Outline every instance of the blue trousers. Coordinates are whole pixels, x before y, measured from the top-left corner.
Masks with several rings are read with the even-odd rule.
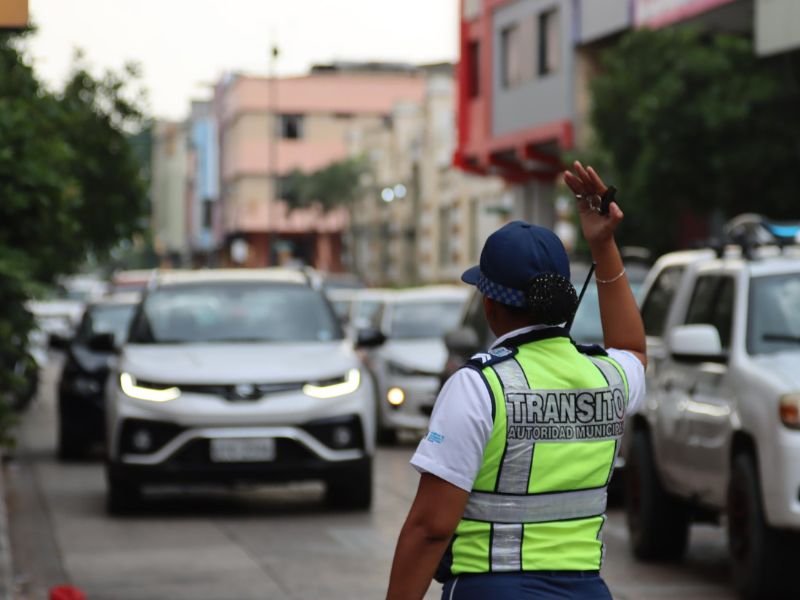
[[[612,596],[602,578],[596,574],[518,573],[489,573],[485,574],[458,576],[446,582],[443,587],[442,600],[612,600]]]

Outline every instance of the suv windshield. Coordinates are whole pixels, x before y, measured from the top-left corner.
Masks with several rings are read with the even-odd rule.
[[[392,310],[389,337],[398,339],[429,338],[441,337],[447,332],[455,328],[458,324],[463,305],[461,301],[441,300],[439,301],[412,301],[394,304]]]
[[[305,286],[255,282],[225,282],[168,286],[149,293],[138,314],[130,338],[131,343],[273,342],[298,342],[338,340],[343,336],[336,318],[320,293]]]
[[[91,337],[101,334],[113,334],[116,344],[121,344],[125,338],[135,306],[131,304],[113,304],[111,305],[97,305],[89,308],[83,318],[76,334],[76,341],[86,343]]]
[[[752,354],[777,352],[788,349],[800,349],[800,272],[782,275],[754,278],[751,283],[751,287],[748,320],[748,330],[747,349]]]

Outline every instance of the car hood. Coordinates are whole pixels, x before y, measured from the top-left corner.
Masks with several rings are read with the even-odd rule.
[[[437,337],[430,339],[400,340],[389,339],[381,349],[381,357],[407,369],[431,373],[438,373],[443,370],[447,356],[446,348],[443,341]]]
[[[309,342],[279,344],[233,343],[162,345],[129,345],[124,348],[119,365],[121,371],[126,371],[143,380],[176,384],[215,384],[305,382],[322,380],[343,375],[349,369],[360,365],[350,344],[346,342]]]
[[[773,381],[780,381],[785,387],[785,392],[800,392],[800,369],[797,368],[800,363],[800,349],[762,355],[754,358],[753,361],[758,367],[758,371],[767,374],[769,379]]]

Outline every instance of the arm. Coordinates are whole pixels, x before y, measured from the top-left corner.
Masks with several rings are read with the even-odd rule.
[[[614,238],[614,233],[624,215],[616,203],[611,204],[608,215],[601,215],[590,208],[588,200],[582,198],[578,204],[580,219],[583,233],[589,245],[593,261],[597,264],[596,275],[601,318],[605,346],[628,351],[636,356],[646,368],[647,363],[645,333],[640,313],[626,276],[617,277],[623,270],[624,266]],[[586,170],[577,160],[574,165],[574,173],[567,171],[564,176],[565,182],[576,195],[603,194],[607,188],[595,171],[590,167]]]
[[[467,492],[431,474],[422,474],[416,496],[399,537],[395,553],[387,596],[387,600],[415,600],[423,598],[439,563],[461,518],[469,496]]]

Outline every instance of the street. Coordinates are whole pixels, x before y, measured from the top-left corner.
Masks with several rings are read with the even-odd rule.
[[[82,589],[89,600],[168,599],[336,599],[379,598],[385,593],[395,540],[411,501],[418,476],[407,463],[415,446],[410,442],[394,448],[381,448],[377,454],[375,501],[370,513],[337,513],[325,508],[321,501],[322,488],[312,484],[230,492],[208,490],[181,497],[164,493],[153,497],[141,514],[126,518],[110,518],[105,513],[103,472],[100,461],[60,463],[54,458],[55,428],[54,389],[58,366],[54,359],[44,374],[40,396],[23,418],[16,458],[6,465],[9,509],[15,566],[22,598],[45,598],[47,588],[68,582]],[[612,508],[604,530],[607,550],[603,573],[617,600],[699,600],[735,598],[728,582],[724,532],[716,527],[694,527],[688,558],[680,565],[639,565],[629,555],[624,516],[619,508]],[[438,598],[440,587],[435,583],[425,598]]]

